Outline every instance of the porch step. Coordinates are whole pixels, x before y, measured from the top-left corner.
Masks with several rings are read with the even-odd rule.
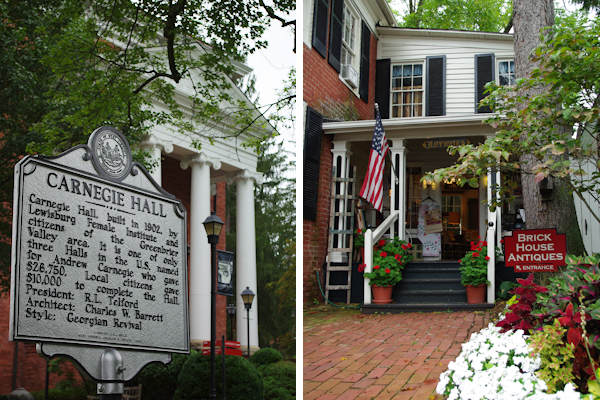
[[[402,272],[403,280],[414,279],[432,279],[430,278],[449,279],[456,278],[460,279],[460,272],[458,268],[449,267],[443,268],[444,267],[436,268],[428,268],[408,267]]]
[[[466,303],[466,289],[411,289],[409,290],[396,287],[393,296],[395,302],[405,304],[441,303]]]
[[[377,313],[390,313],[413,312],[429,312],[436,311],[440,312],[457,311],[469,311],[484,310],[493,308],[495,304],[482,303],[484,304],[469,304],[465,303],[418,303],[404,304],[400,303],[380,304],[374,304],[362,305],[361,308],[362,313],[368,314]]]
[[[404,275],[402,281],[396,286],[396,290],[402,291],[405,290],[417,289],[427,290],[446,289],[463,290],[464,288],[461,283],[461,280],[459,275],[448,277],[445,276],[432,278],[426,277],[413,277]]]
[[[403,272],[403,279],[394,289],[393,297],[396,304],[409,305],[409,308],[415,308],[415,305],[432,304],[439,308],[439,305],[455,305],[466,304],[466,293],[465,289],[460,282],[460,275],[459,264],[455,261],[437,261],[435,262],[412,262],[408,264]]]

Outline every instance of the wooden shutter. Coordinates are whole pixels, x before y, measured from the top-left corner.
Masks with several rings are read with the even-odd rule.
[[[488,107],[480,107],[479,102],[488,95],[484,93],[486,84],[494,80],[494,54],[479,54],[475,56],[475,85],[476,89],[475,98],[475,109],[477,113],[490,113],[491,109]]]
[[[376,60],[376,77],[375,98],[375,102],[379,105],[380,115],[383,120],[389,118],[390,112],[390,87],[391,83],[390,79],[391,67],[391,60],[389,59]]]
[[[312,46],[322,57],[326,58],[327,48],[327,30],[328,24],[329,0],[314,0],[313,28],[312,37]]]
[[[344,7],[344,0],[332,0],[329,41],[329,53],[328,62],[338,73],[340,72],[342,40],[343,25]]]
[[[369,72],[370,60],[370,43],[371,33],[367,25],[364,21],[362,21],[361,32],[361,43],[360,66],[360,79],[359,90],[360,98],[364,101],[368,103]]]
[[[323,119],[321,115],[310,107],[307,108],[304,144],[304,159],[303,200],[304,219],[316,221],[318,188],[319,179],[320,157],[322,133],[322,125]]]
[[[445,65],[446,63],[445,56],[433,56],[426,58],[427,62],[427,82],[426,105],[426,116],[440,116],[445,115]]]

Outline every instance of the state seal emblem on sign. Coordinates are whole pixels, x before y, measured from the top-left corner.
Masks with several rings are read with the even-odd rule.
[[[121,132],[111,127],[100,127],[92,133],[88,142],[92,155],[92,161],[95,168],[98,173],[113,180],[122,180],[130,171],[132,159],[130,149],[127,141]]]

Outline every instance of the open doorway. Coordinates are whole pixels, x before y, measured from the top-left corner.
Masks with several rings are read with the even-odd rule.
[[[470,242],[478,240],[479,228],[479,193],[478,189],[474,189],[466,186],[462,187],[452,183],[450,184],[446,183],[442,185],[442,202],[441,206],[442,212],[442,259],[449,260],[457,260],[463,257],[469,249]]]

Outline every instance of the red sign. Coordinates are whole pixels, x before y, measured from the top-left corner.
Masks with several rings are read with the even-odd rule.
[[[559,266],[565,266],[566,248],[566,235],[557,233],[555,229],[532,229],[530,230],[516,230],[512,232],[512,236],[508,236],[504,237],[505,251],[505,265],[508,267],[514,267],[515,272],[542,272],[557,271]]]

